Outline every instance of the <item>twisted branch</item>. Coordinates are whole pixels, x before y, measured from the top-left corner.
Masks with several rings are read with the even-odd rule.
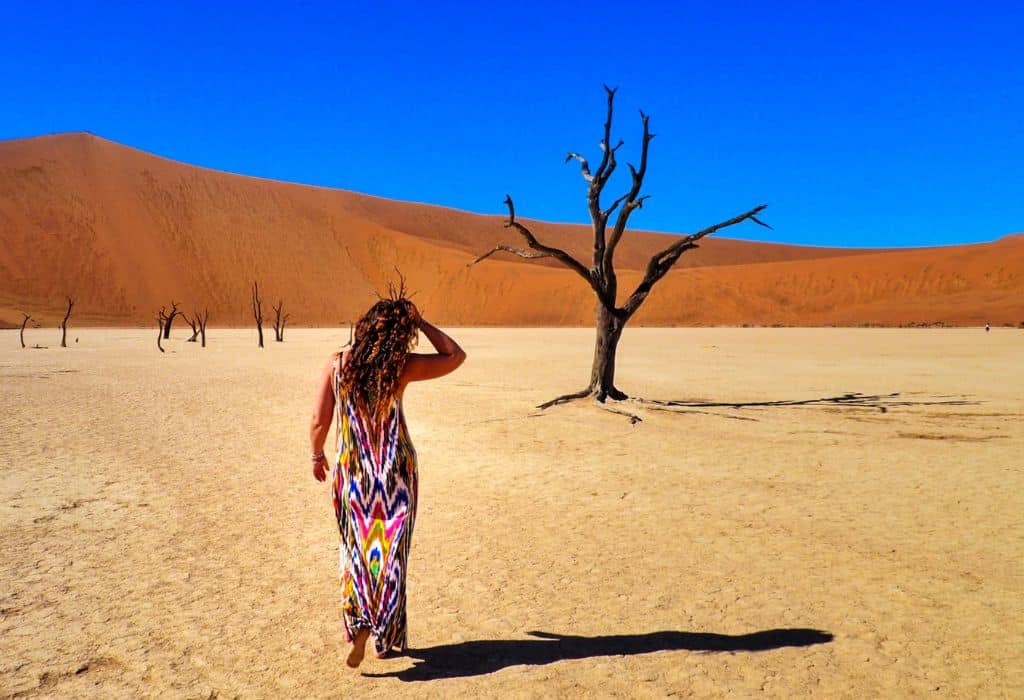
[[[640,114],[643,128],[640,164],[639,170],[632,165],[628,164],[632,179],[631,189],[625,194],[616,200],[606,213],[609,218],[615,209],[622,203],[622,207],[619,212],[604,254],[604,264],[610,267],[616,248],[624,233],[629,218],[634,210],[642,207],[643,201],[650,197],[646,195],[641,198],[639,195],[647,169],[649,145],[654,136],[649,129],[649,116],[641,110]]]
[[[510,195],[506,195],[504,202],[508,208],[509,212],[508,218],[504,224],[506,228],[514,228],[523,236],[530,248],[541,255],[535,255],[531,254],[523,255],[526,251],[508,246],[499,246],[475,260],[474,264],[494,253],[500,251],[511,252],[522,257],[536,258],[543,257],[551,257],[559,261],[584,279],[594,290],[599,296],[603,296],[603,291],[591,274],[582,264],[567,252],[559,248],[541,243],[528,227],[516,220],[514,204]]]
[[[768,206],[761,205],[745,213],[701,230],[696,233],[681,237],[674,243],[653,256],[648,263],[645,276],[622,308],[623,313],[628,317],[636,311],[646,298],[654,284],[658,282],[672,267],[683,253],[690,249],[698,247],[696,242],[706,236],[749,219],[762,226],[770,227],[755,216]]]
[[[543,410],[555,405],[569,402],[573,400],[589,396],[591,393],[591,387],[586,388],[586,389],[557,397],[538,405],[537,408]]]
[[[24,318],[20,328],[20,344],[23,349],[26,347],[24,341],[24,331],[28,323],[32,318],[30,314],[22,312]]]
[[[495,253],[503,251],[512,253],[520,257],[528,259],[533,259],[551,257],[551,255],[546,253],[531,251],[506,245],[498,245],[489,251],[479,256],[471,262],[467,264],[467,268],[485,259]]]
[[[581,164],[581,170],[583,178],[588,182],[593,182],[593,176],[590,171],[588,162],[584,156],[574,152],[568,152],[565,161],[567,164],[570,160],[577,159]]]
[[[618,88],[610,88],[604,84],[607,98],[607,106],[606,119],[604,125],[604,136],[601,142],[601,148],[603,152],[602,160],[595,175],[595,179],[599,180],[603,183],[607,181],[614,169],[614,153],[622,144],[621,140],[614,148],[610,147],[614,97]]]
[[[613,148],[611,144],[611,131],[613,119],[614,99],[617,89],[603,85],[607,98],[607,107],[603,138],[600,143],[602,159],[588,189],[588,209],[590,214],[594,236],[593,272],[598,275],[604,259],[606,243],[606,226],[608,217],[601,209],[600,199],[605,185],[615,170],[617,165],[615,154],[624,143],[621,139]]]
[[[161,353],[165,352],[161,343],[163,336],[164,329],[167,317],[165,311],[165,307],[161,307],[156,317],[158,325],[157,346]]]

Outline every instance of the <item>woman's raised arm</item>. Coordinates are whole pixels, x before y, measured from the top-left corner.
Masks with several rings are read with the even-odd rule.
[[[453,339],[435,326],[424,320],[421,316],[417,316],[417,323],[419,328],[432,344],[437,352],[433,354],[412,353],[408,357],[401,378],[401,384],[403,388],[411,382],[428,380],[443,376],[453,371],[461,365],[466,358],[466,353]]]

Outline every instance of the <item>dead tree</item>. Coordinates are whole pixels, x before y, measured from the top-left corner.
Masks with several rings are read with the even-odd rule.
[[[162,347],[162,342],[163,334],[167,318],[165,311],[165,307],[161,307],[157,315],[156,319],[158,323],[157,346],[161,353],[166,352]]]
[[[172,308],[169,314],[166,315],[166,319],[163,325],[163,339],[169,339],[172,324],[175,317],[181,313],[177,307],[177,303],[172,301]]]
[[[276,342],[283,342],[284,331],[285,325],[290,315],[286,314],[282,315],[283,301],[279,301],[278,305],[272,307],[275,313],[274,327],[275,335]]]
[[[24,340],[24,331],[28,322],[31,320],[30,314],[22,312],[24,317],[23,322],[20,329],[20,341],[22,349],[26,347]]]
[[[576,159],[580,164],[583,178],[588,184],[588,206],[593,232],[593,257],[589,267],[564,250],[540,242],[527,226],[517,220],[511,195],[504,198],[509,213],[504,227],[516,229],[530,249],[499,245],[475,259],[470,265],[478,263],[496,252],[505,251],[526,259],[553,258],[580,276],[592,289],[596,297],[596,340],[590,379],[586,389],[558,397],[539,406],[543,408],[575,399],[590,397],[602,403],[608,398],[621,400],[629,397],[616,387],[614,379],[617,347],[625,326],[646,299],[655,284],[660,281],[686,251],[698,247],[697,241],[724,228],[749,220],[768,227],[756,217],[766,206],[758,206],[744,213],[689,235],[676,237],[673,242],[650,259],[643,278],[620,306],[618,299],[618,281],[614,265],[614,254],[625,232],[631,214],[642,207],[649,195],[640,195],[647,169],[649,145],[654,136],[649,129],[649,116],[641,111],[642,133],[639,167],[627,163],[632,178],[629,189],[606,206],[602,206],[601,195],[617,166],[616,154],[624,141],[611,145],[613,106],[616,89],[606,87],[607,109],[603,138],[600,144],[602,155],[596,170],[592,171],[585,157],[575,152],[567,153],[566,163]]]
[[[72,309],[75,301],[69,296],[67,299],[67,308],[66,313],[61,323],[62,334],[61,347],[67,347],[66,342],[66,336],[67,324],[72,312]]]
[[[206,328],[209,316],[208,308],[205,308],[201,315],[198,311],[194,311],[194,317],[198,326],[201,340],[201,347],[205,348],[206,342]]]
[[[192,335],[187,342],[196,342],[199,335],[200,329],[198,321],[198,314],[193,314],[192,318],[183,312],[180,314],[189,325],[192,331]]]
[[[261,301],[258,294],[258,285],[254,280],[252,295],[252,309],[258,332],[258,348],[264,348],[262,325],[263,319]]]

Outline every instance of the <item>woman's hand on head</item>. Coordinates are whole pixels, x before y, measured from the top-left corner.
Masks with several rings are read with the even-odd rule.
[[[421,313],[416,305],[409,301],[410,313],[411,317],[417,327],[418,328],[422,326],[423,320]]]

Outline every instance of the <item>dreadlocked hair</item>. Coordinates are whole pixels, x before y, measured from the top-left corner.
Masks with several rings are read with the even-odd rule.
[[[341,372],[341,386],[377,417],[390,407],[398,389],[399,380],[409,353],[416,344],[418,337],[418,330],[413,303],[405,296],[404,280],[398,288],[389,284],[389,296],[376,302],[356,324],[353,343],[348,360]]]

